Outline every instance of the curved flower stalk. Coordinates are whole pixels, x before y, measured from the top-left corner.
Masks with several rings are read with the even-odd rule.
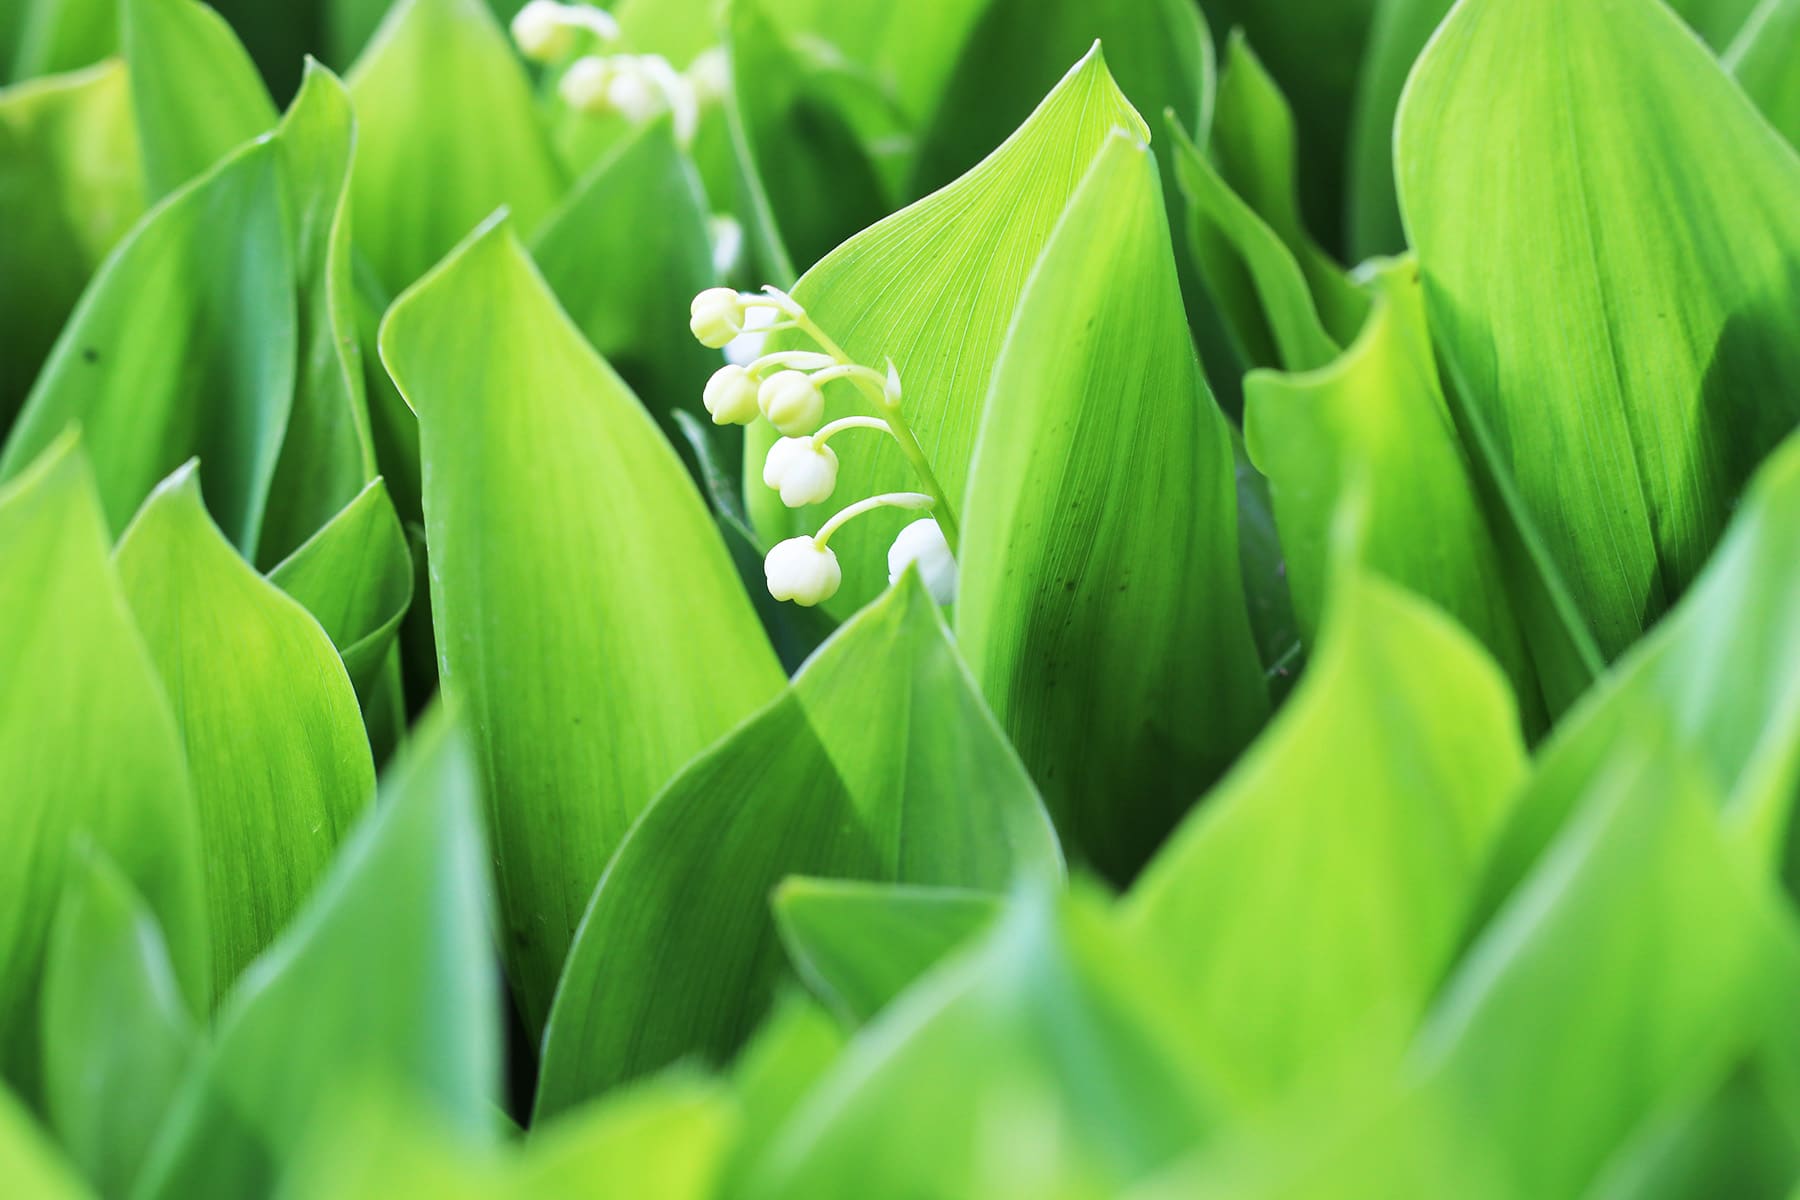
[[[718,370],[706,386],[702,399],[715,424],[748,424],[761,416],[784,435],[768,451],[762,479],[792,509],[825,501],[835,491],[840,461],[829,440],[851,430],[870,430],[890,436],[917,475],[921,490],[878,494],[855,501],[827,520],[816,533],[784,540],[769,552],[764,567],[771,596],[806,606],[818,605],[834,595],[841,583],[841,569],[828,541],[838,529],[857,516],[885,507],[929,512],[903,529],[889,552],[890,583],[916,563],[922,581],[936,602],[948,605],[955,595],[957,522],[947,497],[902,410],[903,386],[891,358],[884,372],[855,361],[788,294],[770,286],[755,294],[718,286],[699,293],[692,302],[690,328],[702,345],[727,351],[734,360]],[[824,385],[839,379],[859,388],[879,415],[848,415],[826,422]],[[759,348],[762,335],[798,329],[820,349],[780,351],[748,357],[739,350],[747,341]]]

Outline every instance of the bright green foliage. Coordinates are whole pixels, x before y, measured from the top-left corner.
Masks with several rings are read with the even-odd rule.
[[[174,1109],[142,1184],[146,1195],[173,1197],[250,1195],[274,1183],[273,1168],[330,1123],[340,1098],[368,1085],[400,1098],[465,1144],[492,1141],[499,1069],[498,1002],[487,942],[491,918],[474,762],[453,719],[442,712],[426,718],[410,748],[384,780],[380,804],[361,823],[292,925],[240,980],[222,1009],[211,1047],[195,1060],[182,1103]],[[362,986],[376,976],[390,981],[380,988]]]
[[[118,50],[118,0],[14,0],[0,15],[0,80],[18,82],[89,67]]]
[[[601,879],[568,960],[546,1036],[536,1112],[548,1117],[608,1087],[696,1052],[719,1058],[735,1049],[768,1007],[782,960],[766,898],[784,876],[799,874],[1000,890],[1020,875],[1043,879],[1059,874],[1059,853],[1045,813],[1022,768],[986,712],[922,587],[906,581],[834,635],[780,698],[692,763],[644,812]]]
[[[505,204],[527,230],[551,212],[565,183],[534,110],[527,79],[483,0],[398,0],[348,76],[359,125],[352,190],[358,243],[381,286],[394,295],[422,274],[497,207]]]
[[[82,1184],[80,1176],[60,1154],[44,1131],[36,1127],[29,1110],[10,1092],[0,1086],[0,1162],[6,1165],[8,1186],[13,1194],[29,1200],[84,1200],[94,1194]]]
[[[1721,59],[1762,112],[1792,145],[1800,146],[1800,73],[1793,71],[1793,62],[1800,53],[1800,4],[1792,0],[1762,0]]]
[[[1156,172],[1146,147],[1119,134],[1100,152],[1033,272],[995,371],[967,495],[957,629],[972,668],[1081,858],[1114,878],[1125,879],[1260,726],[1268,705],[1244,610],[1236,547],[1232,463],[1228,431],[1199,372],[1188,337]],[[1134,643],[1188,647],[1183,660],[1126,650]]]
[[[1275,724],[1154,860],[1126,899],[1126,919],[1181,983],[1189,1018],[1238,1103],[1265,1106],[1314,1074],[1374,1060],[1397,1061],[1458,942],[1486,850],[1526,769],[1512,695],[1494,665],[1460,630],[1415,598],[1351,569],[1335,588],[1319,645],[1302,683]]]
[[[35,1098],[41,1057],[38,1047],[39,988],[47,936],[68,880],[81,874],[71,846],[81,836],[106,852],[146,899],[167,932],[180,985],[191,1003],[207,997],[208,946],[201,881],[201,848],[177,729],[108,557],[108,542],[86,463],[72,439],[63,439],[23,476],[0,493],[0,676],[0,826],[0,1067],[8,1082]]]
[[[906,387],[907,416],[953,505],[963,495],[992,373],[1028,277],[1069,199],[1114,127],[1145,132],[1096,51],[1075,66],[1014,137],[957,182],[857,235],[813,267],[794,289],[794,297],[855,360],[880,365],[891,356]],[[885,551],[903,522],[901,515],[875,514],[857,521],[832,540],[843,567],[844,586],[828,607],[844,617],[876,595],[885,576]],[[848,497],[916,489],[917,481],[897,449],[866,441],[844,455],[837,490]],[[833,510],[781,508],[772,493],[758,484],[749,488],[749,506],[758,531],[768,542],[817,527]],[[752,427],[747,442],[746,476],[757,480],[774,432],[761,425]],[[828,413],[867,411],[867,402],[843,382],[826,385]],[[802,346],[793,334],[770,337],[769,350]],[[954,353],[942,342],[946,328],[957,329]]]
[[[1423,270],[1434,333],[1472,417],[1486,427],[1499,468],[1510,474],[1604,653],[1615,657],[1689,585],[1722,528],[1732,501],[1761,457],[1800,416],[1800,208],[1800,161],[1762,121],[1700,44],[1653,0],[1469,0],[1454,11],[1419,64],[1400,115],[1397,158],[1402,206]],[[1618,96],[1652,97],[1655,103],[1618,103]]]
[[[0,227],[8,232],[0,242],[0,321],[0,429],[11,423],[45,357],[94,269],[142,211],[143,191],[125,70],[113,61],[79,73],[23,85],[0,92]]]
[[[45,1107],[61,1140],[98,1190],[107,1195],[124,1194],[132,1182],[196,1044],[193,1017],[179,989],[159,926],[131,885],[100,852],[82,845],[50,939],[43,996]]]
[[[130,72],[133,105],[142,149],[147,192],[151,199],[161,198],[204,171],[237,146],[269,130],[278,116],[257,71],[229,26],[215,11],[196,0],[120,0],[122,44]]]
[[[561,311],[506,222],[487,226],[391,309],[381,336],[383,359],[419,416],[439,663],[446,691],[465,705],[490,807],[508,959],[530,1026],[541,1027],[570,940],[606,863],[645,804],[698,752],[777,693],[782,676],[697,493],[652,420]]]
[[[960,889],[881,885],[847,881],[789,878],[778,888],[771,901],[782,940],[798,971],[821,996],[852,1021],[866,1021],[953,950],[993,921],[1002,908],[1001,898],[989,893]]]
[[[156,489],[120,541],[115,557],[123,589],[175,713],[192,774],[213,942],[213,996],[221,996],[240,972],[290,920],[374,790],[374,772],[352,685],[326,633],[305,609],[255,572],[228,544],[204,508],[195,466],[189,463]]]

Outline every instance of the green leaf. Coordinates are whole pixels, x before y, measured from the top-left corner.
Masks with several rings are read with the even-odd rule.
[[[726,1155],[737,1128],[737,1114],[728,1091],[719,1084],[677,1073],[625,1090],[534,1130],[526,1151],[511,1174],[511,1193],[523,1200],[535,1197],[654,1197],[658,1200],[703,1200],[717,1194]]]
[[[1334,587],[1324,635],[1301,683],[1268,732],[1157,855],[1126,899],[1123,913],[1132,932],[1163,960],[1182,989],[1191,1023],[1240,1104],[1262,1107],[1346,1061],[1397,1063],[1459,943],[1482,860],[1527,765],[1512,695],[1496,666],[1467,635],[1426,604],[1353,568]]]
[[[485,226],[391,308],[380,335],[383,361],[420,418],[437,650],[445,691],[464,703],[487,787],[510,969],[529,1027],[541,1027],[570,940],[603,869],[636,816],[690,758],[777,693],[783,679],[708,514],[678,459],[641,406],[560,309],[505,221]]]
[[[126,1195],[198,1041],[193,1020],[179,989],[160,928],[138,893],[103,853],[86,846],[73,869],[51,936],[43,992],[46,1109],[60,1140],[98,1190],[107,1196]]]
[[[730,1179],[742,1179],[748,1164],[756,1158],[841,1053],[847,1037],[837,1020],[796,986],[776,995],[771,1013],[742,1050],[732,1066],[730,1075],[740,1114],[739,1134],[727,1173]]]
[[[1347,177],[1348,248],[1351,260],[1402,253],[1408,243],[1399,212],[1395,178],[1394,128],[1403,90],[1415,62],[1452,6],[1455,0],[1377,0],[1350,122]]]
[[[295,920],[242,978],[221,1011],[211,1053],[196,1067],[140,1190],[145,1197],[266,1194],[282,1164],[293,1160],[358,1083],[384,1088],[466,1147],[492,1142],[500,1069],[500,1010],[491,961],[488,868],[479,825],[477,773],[454,720],[441,710],[429,716],[383,783],[381,800],[359,825]]]
[[[821,997],[854,1024],[868,1020],[950,953],[992,922],[1003,903],[994,894],[962,889],[886,885],[791,877],[777,888],[772,899],[777,927],[795,969]]]
[[[966,498],[956,630],[971,666],[1073,847],[1090,863],[1115,879],[1126,879],[1262,724],[1268,701],[1246,611],[1236,544],[1234,467],[1228,429],[1198,370],[1185,321],[1154,161],[1145,145],[1118,133],[1100,152],[1032,274],[994,372]]]
[[[1669,0],[1669,8],[1678,14],[1714,48],[1725,49],[1752,18],[1760,0]]]
[[[766,898],[778,882],[793,873],[997,890],[1017,875],[1055,876],[1061,865],[1048,821],[1021,768],[985,712],[923,587],[912,577],[840,630],[799,674],[792,689],[691,764],[644,812],[603,876],[573,946],[546,1035],[536,1110],[540,1118],[690,1053],[721,1059],[737,1047],[769,1005],[783,963]]]
[[[277,140],[284,172],[289,226],[295,249],[298,368],[293,402],[274,475],[258,551],[260,565],[271,565],[298,547],[355,498],[377,472],[357,336],[351,268],[348,200],[355,127],[348,93],[337,77],[308,59],[301,88],[279,128]]]
[[[1496,465],[1517,487],[1605,654],[1615,656],[1678,597],[1699,570],[1752,468],[1800,417],[1800,295],[1800,164],[1695,38],[1654,0],[1569,4],[1557,0],[1469,0],[1457,7],[1413,73],[1397,134],[1401,202],[1422,265],[1433,328],[1457,390],[1486,431]],[[1654,106],[1618,103],[1619,96],[1658,96]]]
[[[410,549],[383,482],[376,478],[309,540],[267,574],[270,581],[303,605],[322,626],[336,648],[359,695],[367,703],[413,597],[414,570]]]
[[[1598,1200],[1697,1200],[1710,1195],[1785,1200],[1795,1179],[1800,1177],[1800,1142],[1769,1091],[1767,1078],[1757,1071],[1738,1070],[1714,1093],[1660,1115],[1612,1157],[1588,1194]]]
[[[0,1085],[0,1161],[6,1165],[9,1194],[19,1200],[83,1200],[94,1195],[82,1182],[75,1170],[66,1162],[45,1132],[39,1128],[24,1105],[4,1087]]]
[[[1116,126],[1146,132],[1095,51],[1076,65],[1013,137],[959,181],[855,236],[806,273],[792,294],[855,361],[880,366],[891,356],[904,382],[906,416],[953,505],[963,494],[990,377],[1029,274],[1086,169]],[[887,548],[907,517],[876,512],[845,528],[831,543],[842,564],[844,586],[826,607],[841,619],[858,610],[885,586]],[[795,533],[816,531],[836,506],[788,510],[758,481],[775,431],[759,421],[746,439],[748,506],[759,534],[771,544]],[[918,488],[918,482],[897,448],[864,440],[843,452],[837,494],[858,497]],[[842,381],[826,385],[827,405],[842,412],[872,412],[867,402]],[[776,334],[767,341],[769,350],[813,348],[796,334]],[[955,330],[956,353],[947,353],[946,330]]]
[[[73,422],[79,422],[98,479],[108,525],[119,531],[158,481],[198,452],[214,514],[228,538],[248,554],[254,551],[293,394],[296,344],[293,253],[282,219],[279,147],[265,140],[244,148],[151,211],[102,266],[61,334],[0,455],[0,479],[15,477]],[[232,230],[233,255],[222,259],[218,250],[220,229]]]
[[[71,868],[70,839],[83,834],[107,852],[144,896],[169,936],[177,975],[190,1002],[206,998],[208,953],[199,841],[177,729],[108,557],[108,539],[87,467],[72,438],[66,438],[0,493],[0,650],[0,848],[0,1071],[33,1097],[39,1064],[38,994],[47,934]]]
[[[1791,68],[1800,52],[1800,4],[1792,0],[1762,0],[1721,60],[1766,117],[1793,146],[1800,147],[1800,75]]]
[[[374,793],[374,771],[353,688],[327,635],[305,609],[255,572],[230,546],[206,513],[194,464],[189,463],[156,489],[124,535],[114,553],[123,587],[175,711],[193,775],[214,947],[213,996],[221,996],[240,972],[284,927],[329,861],[342,835]]]
[[[0,18],[0,79],[19,81],[84,69],[119,51],[118,0],[15,0]]]
[[[1522,879],[1568,818],[1586,783],[1605,768],[1619,742],[1632,740],[1645,712],[1654,713],[1678,735],[1726,807],[1727,819],[1757,857],[1772,863],[1784,852],[1800,782],[1800,616],[1788,600],[1800,586],[1800,564],[1793,553],[1793,530],[1800,525],[1800,438],[1790,438],[1759,472],[1725,540],[1686,599],[1623,659],[1564,721],[1542,753],[1535,780],[1520,800],[1490,867],[1487,892],[1490,910]]]
[[[1122,946],[1091,905],[1027,892],[977,945],[942,966],[865,1027],[768,1150],[745,1192],[756,1197],[853,1194],[870,1198],[936,1195],[1043,1195],[1074,1178],[1113,1194],[1193,1145],[1207,1127],[1210,1101],[1160,981]]]
[[[0,337],[7,349],[0,357],[0,433],[9,427],[63,325],[95,268],[143,210],[142,184],[124,65],[114,60],[81,72],[0,91],[0,226],[9,231],[0,246]]]
[[[1433,602],[1474,634],[1504,667],[1532,728],[1542,728],[1546,717],[1535,669],[1505,587],[1506,574],[1439,383],[1415,262],[1402,258],[1380,265],[1372,276],[1377,304],[1362,335],[1344,355],[1320,370],[1305,374],[1253,373],[1246,382],[1245,432],[1251,458],[1271,483],[1296,614],[1309,641],[1316,635],[1331,568],[1332,529],[1342,507],[1353,497],[1365,507],[1360,558],[1367,566]],[[1589,679],[1578,669],[1570,690],[1578,691]]]
[[[347,76],[359,123],[352,188],[357,242],[386,291],[392,295],[412,283],[499,206],[508,206],[524,228],[531,229],[554,209],[565,183],[538,118],[528,81],[506,35],[482,0],[399,0]]]
[[[700,412],[699,398],[710,373],[720,365],[719,355],[696,342],[687,327],[689,304],[696,293],[715,282],[707,224],[708,206],[692,165],[677,147],[669,120],[654,121],[589,170],[561,206],[531,239],[532,255],[563,306],[586,338],[613,366],[666,427],[673,430],[670,414],[676,407]]]
[[[196,0],[120,0],[121,38],[130,73],[133,109],[139,129],[147,192],[152,199],[161,198],[207,170],[241,144],[269,130],[277,121],[277,111],[253,63],[227,22],[212,9]]]

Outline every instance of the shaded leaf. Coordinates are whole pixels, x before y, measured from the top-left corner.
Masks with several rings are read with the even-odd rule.
[[[16,82],[84,69],[119,51],[118,0],[14,0],[0,16],[0,78]]]
[[[1792,0],[1762,0],[1721,60],[1768,119],[1792,146],[1800,147],[1800,73],[1792,68],[1800,51],[1800,4]]]
[[[1031,276],[994,373],[966,496],[957,625],[959,640],[984,690],[1078,855],[1117,880],[1128,878],[1199,793],[1218,776],[1267,716],[1266,690],[1250,632],[1237,554],[1234,471],[1228,430],[1198,370],[1183,314],[1155,166],[1146,146],[1118,133],[1098,155]]]
[[[0,647],[0,826],[0,1031],[0,1070],[28,1096],[36,1096],[40,1057],[38,999],[46,937],[72,867],[70,840],[79,833],[104,850],[144,896],[169,936],[177,976],[190,1003],[206,999],[208,947],[199,841],[177,729],[108,557],[108,538],[87,467],[72,439],[63,439],[18,479],[0,493]]]
[[[639,403],[562,312],[505,221],[488,224],[391,309],[380,334],[384,362],[419,415],[438,656],[445,692],[461,699],[486,783],[510,970],[529,1026],[541,1027],[571,937],[603,868],[637,815],[684,763],[776,693],[783,679],[714,527],[680,462]]]
[[[227,543],[205,509],[194,464],[189,463],[156,489],[124,535],[114,553],[123,588],[175,711],[193,776],[213,940],[213,996],[222,996],[238,974],[287,924],[332,856],[338,842],[375,791],[373,765],[351,684],[327,636],[305,609],[255,572]]]

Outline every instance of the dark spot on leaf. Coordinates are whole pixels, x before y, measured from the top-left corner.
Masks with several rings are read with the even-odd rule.
[[[83,348],[82,353],[83,361],[90,364],[98,363],[100,355],[96,348],[90,346]]]

